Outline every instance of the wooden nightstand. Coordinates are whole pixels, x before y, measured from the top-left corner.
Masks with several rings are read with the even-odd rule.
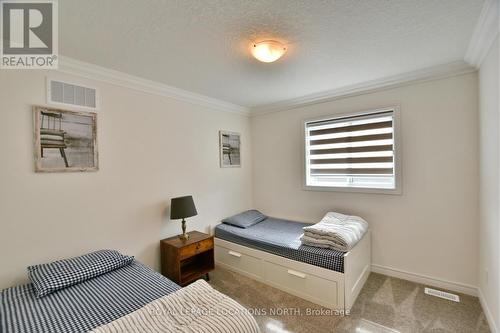
[[[214,241],[213,236],[196,231],[188,232],[189,236],[189,240],[183,240],[176,236],[161,240],[160,242],[161,248],[161,268],[162,274],[178,284],[184,286],[204,276],[208,279],[208,273],[214,269]]]

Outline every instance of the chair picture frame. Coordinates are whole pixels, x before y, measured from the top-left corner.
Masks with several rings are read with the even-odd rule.
[[[35,168],[35,172],[87,172],[98,171],[99,167],[98,162],[97,133],[97,114],[93,112],[75,111],[42,106],[33,106],[34,164]]]
[[[219,133],[219,146],[220,168],[241,168],[241,134],[237,132],[227,131],[220,130]]]

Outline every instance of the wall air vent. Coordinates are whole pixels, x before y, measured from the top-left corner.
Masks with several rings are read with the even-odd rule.
[[[453,294],[446,292],[434,289],[429,288],[425,288],[425,294],[449,300],[456,302],[460,302],[460,299],[458,295]]]
[[[51,104],[71,106],[91,110],[98,110],[98,93],[97,89],[76,84],[51,79],[47,78],[47,103]]]

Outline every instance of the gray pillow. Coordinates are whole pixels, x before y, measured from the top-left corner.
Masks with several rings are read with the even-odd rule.
[[[235,226],[242,228],[247,228],[256,224],[266,219],[268,217],[256,210],[249,210],[239,214],[226,218],[222,220],[223,223]]]

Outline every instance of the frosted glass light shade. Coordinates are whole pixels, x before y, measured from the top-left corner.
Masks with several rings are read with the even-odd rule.
[[[251,50],[254,57],[258,60],[262,62],[268,63],[276,61],[284,55],[287,49],[283,43],[277,41],[269,40],[264,41],[252,44]]]

